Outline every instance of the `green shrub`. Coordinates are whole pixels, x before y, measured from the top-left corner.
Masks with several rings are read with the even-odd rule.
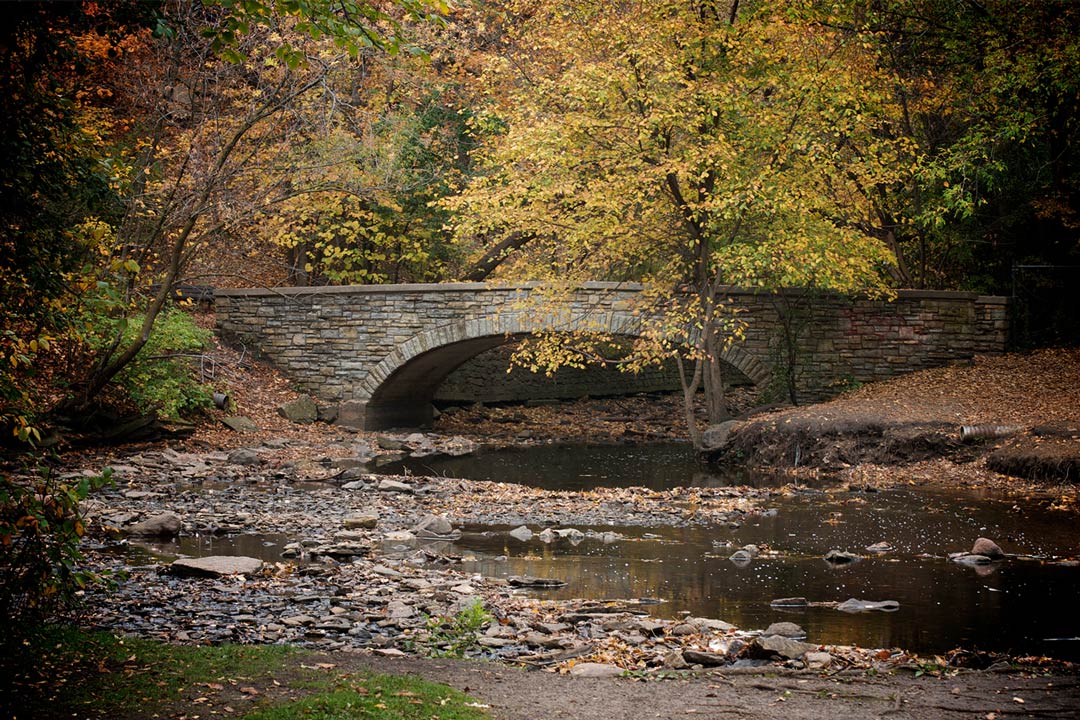
[[[70,605],[78,592],[89,584],[103,581],[102,577],[80,568],[79,542],[85,531],[79,505],[91,492],[111,483],[111,470],[106,468],[100,476],[81,478],[72,483],[58,481],[47,471],[36,477],[18,478],[8,475],[0,476],[0,626],[7,624],[14,628],[28,620],[41,620]]]
[[[198,327],[189,314],[177,309],[162,312],[156,321],[151,336],[134,360],[117,375],[116,380],[141,412],[157,411],[162,417],[177,418],[188,416],[212,407],[212,389],[195,378],[195,362],[212,337],[211,331]],[[129,319],[124,330],[124,345],[130,343],[141,327],[143,317],[138,316]]]
[[[434,657],[463,657],[467,651],[478,646],[477,637],[480,630],[495,619],[486,610],[478,599],[451,617],[427,618],[427,628],[430,633],[430,645],[429,654]]]

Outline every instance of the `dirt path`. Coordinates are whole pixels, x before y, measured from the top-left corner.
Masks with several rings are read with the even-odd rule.
[[[341,654],[330,656],[340,670],[365,670],[395,674],[409,674],[450,685],[469,694],[491,708],[487,711],[499,720],[614,720],[685,717],[801,720],[889,718],[919,720],[1022,717],[1037,718],[1080,718],[1080,684],[1076,677],[1032,675],[1012,672],[964,671],[945,677],[926,675],[916,678],[911,670],[876,676],[863,673],[833,675],[777,670],[715,672],[684,678],[644,682],[626,678],[581,678],[482,662],[380,657],[368,654]]]

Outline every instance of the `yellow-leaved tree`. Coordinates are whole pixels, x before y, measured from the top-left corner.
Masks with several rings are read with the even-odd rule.
[[[589,279],[644,282],[632,350],[621,362],[628,369],[672,359],[679,362],[691,440],[700,448],[703,436],[691,409],[697,391],[703,387],[710,424],[727,417],[720,357],[741,335],[740,319],[726,308],[726,292],[732,284],[763,289],[785,304],[809,291],[884,292],[891,253],[867,228],[874,222],[865,189],[900,182],[917,164],[904,138],[889,126],[890,80],[879,71],[864,37],[842,29],[814,2],[761,2],[742,9],[738,2],[619,2],[596,0],[567,4],[542,0],[519,8],[518,41],[486,67],[487,79],[499,91],[475,121],[499,130],[484,147],[476,178],[450,204],[456,212],[455,236],[478,256],[494,248],[506,248],[492,263],[495,278],[541,280],[546,290],[535,294],[549,311],[565,299],[565,291]],[[575,335],[539,334],[521,345],[517,361],[544,371],[601,359],[607,334],[583,332]],[[779,291],[799,287],[801,295]]]

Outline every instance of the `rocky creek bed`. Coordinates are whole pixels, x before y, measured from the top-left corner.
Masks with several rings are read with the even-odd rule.
[[[501,532],[556,541],[606,543],[639,540],[640,528],[697,525],[736,525],[775,513],[769,500],[806,491],[793,485],[770,488],[727,487],[670,489],[610,488],[571,492],[453,478],[379,475],[367,468],[403,455],[462,454],[476,450],[472,440],[416,433],[375,440],[343,435],[331,443],[272,438],[256,446],[225,451],[183,452],[157,447],[108,458],[117,482],[85,504],[91,539],[86,545],[89,564],[122,578],[114,592],[88,594],[90,622],[97,626],[178,642],[291,643],[328,651],[361,649],[385,655],[441,654],[468,647],[467,655],[559,670],[577,675],[652,674],[711,667],[730,668],[765,665],[831,670],[908,667],[918,659],[901,649],[822,645],[795,623],[776,623],[764,628],[737,628],[717,617],[653,618],[649,598],[550,601],[527,596],[524,589],[558,583],[558,578],[493,578],[463,571],[461,557],[445,550],[462,525],[501,527]],[[219,537],[248,534],[287,536],[296,540],[259,558],[221,557],[172,561],[152,554],[153,540],[177,536]],[[1007,658],[959,652],[952,659],[959,664],[991,665]],[[748,561],[759,548],[733,548],[732,562]],[[68,477],[97,472],[106,458],[96,458],[91,466],[68,471]],[[464,629],[460,623],[471,614],[478,622]]]
[[[666,490],[606,489],[575,493],[445,478],[392,477],[366,473],[361,462],[381,452],[362,442],[318,449],[332,453],[316,459],[296,459],[296,442],[271,442],[256,448],[201,454],[159,450],[130,455],[111,463],[117,483],[84,506],[94,541],[86,547],[92,566],[123,578],[113,593],[89,595],[93,624],[162,639],[187,642],[293,643],[322,649],[369,648],[385,654],[442,652],[459,639],[442,625],[480,606],[488,613],[470,654],[594,674],[739,664],[756,665],[775,661],[798,667],[904,662],[902,651],[823,647],[804,641],[804,631],[791,623],[744,631],[715,618],[654,619],[648,615],[649,604],[632,599],[551,602],[523,596],[520,589],[558,583],[548,578],[488,579],[456,568],[462,558],[440,553],[438,541],[453,538],[460,524],[516,526],[511,533],[603,542],[624,540],[617,527],[734,523],[767,511],[766,500],[780,490],[723,488]],[[174,535],[215,535],[277,532],[300,538],[278,560],[220,557],[168,562],[131,550],[140,543]],[[385,442],[392,452],[466,452],[468,441],[416,436]],[[602,533],[586,533],[575,527],[599,525],[616,528]],[[95,472],[90,467],[69,475]]]

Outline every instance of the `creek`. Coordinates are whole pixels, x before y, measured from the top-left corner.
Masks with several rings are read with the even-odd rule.
[[[924,655],[958,648],[1080,660],[1080,567],[1076,567],[1077,535],[1072,515],[1049,509],[1049,502],[965,489],[947,491],[910,486],[881,492],[850,491],[843,487],[802,488],[768,503],[775,511],[734,526],[615,528],[627,539],[608,543],[591,537],[574,544],[567,538],[544,544],[536,535],[524,543],[507,536],[508,527],[465,526],[463,535],[444,551],[465,556],[464,569],[495,577],[526,575],[565,580],[566,587],[535,593],[544,598],[650,598],[664,601],[649,609],[660,618],[685,614],[718,618],[745,628],[763,628],[776,621],[790,620],[806,628],[810,642],[903,648]],[[411,460],[379,471],[521,483],[556,490],[585,490],[600,486],[664,488],[677,486],[776,485],[776,477],[709,471],[697,465],[686,445],[657,445],[582,447],[552,446],[487,452],[467,457]],[[976,569],[948,561],[947,554],[969,550],[977,537],[993,538],[1010,557]],[[899,611],[850,614],[812,603],[833,603],[851,599],[899,601]],[[770,551],[745,564],[728,559],[735,550],[750,543]],[[858,553],[861,560],[836,567],[822,558],[830,549]],[[812,606],[785,610],[771,606],[773,599],[804,596]],[[879,554],[865,550],[879,541],[892,545],[892,551]],[[578,527],[603,533],[608,527]]]

